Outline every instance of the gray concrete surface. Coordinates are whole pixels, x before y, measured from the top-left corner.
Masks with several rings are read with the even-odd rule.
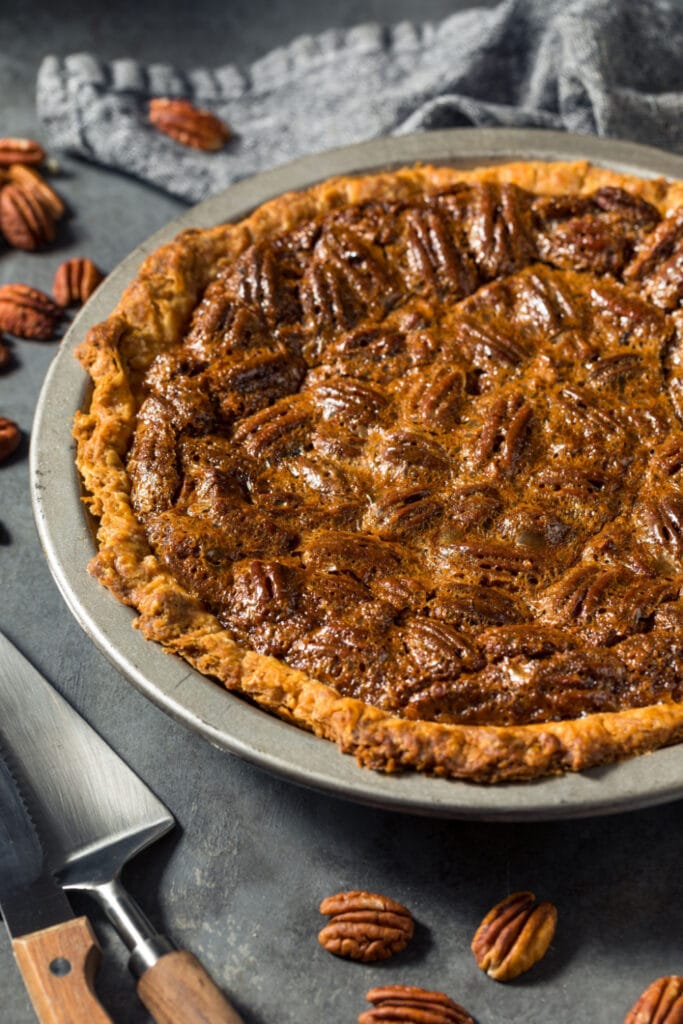
[[[444,990],[467,1007],[480,1024],[608,1024],[621,1021],[638,994],[655,976],[683,971],[683,884],[680,863],[683,828],[680,804],[613,818],[554,824],[494,825],[421,819],[359,807],[292,786],[212,748],[151,705],[109,665],[77,626],[59,595],[42,555],[30,514],[27,450],[34,405],[55,345],[17,341],[15,369],[0,378],[0,413],[18,421],[25,432],[23,447],[0,470],[0,626],[164,800],[177,818],[179,828],[130,865],[125,881],[156,924],[201,959],[234,999],[247,1024],[352,1024],[363,1007],[365,993],[374,984],[400,982]],[[252,58],[299,33],[367,19],[437,18],[458,6],[445,0],[339,0],[335,2],[194,2],[43,3],[0,1],[0,134],[40,135],[32,108],[35,73],[42,55],[89,48],[106,57],[123,56],[174,61],[184,66]],[[0,256],[0,282],[25,281],[49,288],[55,267],[68,255],[88,254],[106,270],[182,208],[181,204],[125,177],[65,158],[57,186],[75,212],[52,249],[36,256],[3,250]],[[418,924],[415,940],[405,953],[383,965],[366,967],[331,958],[317,945],[319,899],[344,888],[374,889],[403,901],[414,911]],[[555,902],[559,910],[558,934],[546,959],[530,973],[507,987],[491,982],[476,969],[468,946],[481,915],[504,894],[526,887]],[[138,1003],[119,940],[84,898],[75,909],[91,913],[106,954],[97,986],[116,1023],[142,1024],[150,1020]],[[35,1020],[16,970],[5,930],[0,928],[0,1023],[29,1024]]]

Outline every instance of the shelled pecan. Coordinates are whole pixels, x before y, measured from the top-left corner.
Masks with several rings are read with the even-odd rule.
[[[8,178],[17,185],[25,192],[41,202],[56,221],[62,218],[65,213],[65,205],[61,198],[36,169],[22,164],[18,163],[10,165],[7,171]]]
[[[34,251],[43,247],[55,239],[55,223],[52,213],[34,191],[30,192],[17,184],[9,183],[0,192],[0,230],[10,245],[23,250]]]
[[[4,461],[15,451],[19,444],[21,439],[21,433],[16,423],[7,417],[0,416],[0,462]]]
[[[207,151],[220,150],[230,137],[231,133],[227,125],[209,111],[196,107],[187,100],[167,98],[155,98],[149,101],[149,120],[159,130],[184,145]]]
[[[321,945],[329,952],[342,957],[368,962],[385,959],[404,949],[414,932],[413,916],[403,905],[387,897],[363,891],[347,891],[327,898],[320,904],[320,912],[330,916],[331,920],[320,932],[318,938]]]
[[[488,913],[475,933],[471,946],[479,967],[495,980],[508,981],[528,970],[545,955],[555,932],[557,917],[557,910],[550,902],[538,903],[532,892],[518,892],[509,896],[498,904]]]
[[[28,139],[7,137],[0,139],[0,166],[8,166],[15,163],[30,164],[38,164],[43,162],[45,158],[45,152],[38,142]]]
[[[416,986],[398,985],[390,985],[371,989],[367,994],[366,999],[373,1004],[373,1008],[360,1014],[358,1018],[358,1024],[382,1024],[380,1022],[414,1024],[474,1024],[473,1019],[465,1009],[442,992],[426,990]]]
[[[0,338],[0,373],[5,372],[11,366],[13,359],[11,349],[5,340]]]
[[[23,338],[35,340],[49,340],[54,336],[55,330],[63,311],[50,297],[40,290],[24,284],[7,284],[0,286],[0,329]]]
[[[73,258],[63,262],[58,268],[54,277],[52,289],[55,300],[62,307],[85,303],[101,282],[104,276],[90,258]]]
[[[626,1016],[624,1024],[683,1024],[683,976],[672,975],[662,977],[656,980],[644,991]]]

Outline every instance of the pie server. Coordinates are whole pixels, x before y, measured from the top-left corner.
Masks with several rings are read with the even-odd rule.
[[[138,980],[137,993],[157,1024],[244,1024],[193,954],[178,950],[153,927],[123,887],[118,877],[125,862],[174,827],[174,817],[117,755],[30,664],[0,632],[0,746],[6,753],[42,842],[49,871],[53,872],[64,889],[88,892],[98,901],[130,950],[130,968]]]

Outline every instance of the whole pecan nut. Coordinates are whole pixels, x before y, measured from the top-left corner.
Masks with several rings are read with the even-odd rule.
[[[7,284],[0,287],[0,330],[5,330],[19,337],[35,340],[50,340],[54,335],[55,329],[63,311],[48,295],[38,289],[22,284]]]
[[[327,951],[339,956],[366,962],[385,959],[404,949],[414,932],[414,922],[411,914],[403,905],[387,897],[363,891],[347,891],[327,898],[320,904],[320,912],[330,916],[330,921],[319,933],[318,940]]]
[[[641,995],[627,1015],[624,1024],[683,1024],[683,977],[673,975],[662,977],[653,982]]]
[[[208,151],[221,149],[232,134],[226,124],[210,112],[196,107],[187,100],[167,98],[156,98],[149,101],[149,120],[156,128],[184,145]]]
[[[17,163],[28,164],[41,164],[45,158],[45,152],[38,142],[29,139],[4,137],[0,139],[0,166],[6,166]]]
[[[65,205],[60,196],[56,193],[35,168],[19,164],[14,164],[9,166],[7,173],[10,180],[42,203],[55,220],[61,219],[65,213]]]
[[[19,444],[21,439],[21,433],[16,423],[10,419],[0,416],[0,462],[4,461],[15,451]]]
[[[9,183],[0,192],[0,230],[9,244],[13,247],[29,251],[34,251],[53,241],[55,234],[54,218],[49,210],[35,194],[14,183]]]
[[[499,903],[488,913],[475,933],[471,946],[478,965],[490,977],[498,981],[508,981],[528,970],[545,955],[555,932],[558,911],[550,902],[537,903],[535,896],[532,892],[519,892],[511,895]]]
[[[60,306],[65,307],[86,302],[96,289],[103,279],[103,275],[90,258],[73,258],[63,262],[58,268],[54,277],[52,290],[55,299]]]
[[[358,1024],[374,1024],[400,1022],[407,1024],[474,1024],[473,1019],[465,1009],[442,992],[426,990],[415,986],[399,985],[391,985],[372,989],[367,994],[366,999],[373,1004],[373,1008],[360,1014],[358,1018]]]

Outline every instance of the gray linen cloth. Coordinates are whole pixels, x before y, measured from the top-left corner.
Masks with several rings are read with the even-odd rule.
[[[168,65],[147,65],[124,59],[105,63],[88,54],[45,58],[38,74],[37,105],[51,145],[131,174],[190,201],[197,201],[248,175],[305,154],[378,136],[455,126],[527,126],[599,133],[683,152],[683,12],[680,0],[506,0],[494,9],[475,8],[458,12],[438,23],[403,23],[390,27],[370,24],[301,37],[243,68],[235,64],[184,71]],[[146,121],[147,101],[154,96],[184,97],[220,115],[231,127],[235,135],[222,152],[205,153],[184,147],[154,129]]]

